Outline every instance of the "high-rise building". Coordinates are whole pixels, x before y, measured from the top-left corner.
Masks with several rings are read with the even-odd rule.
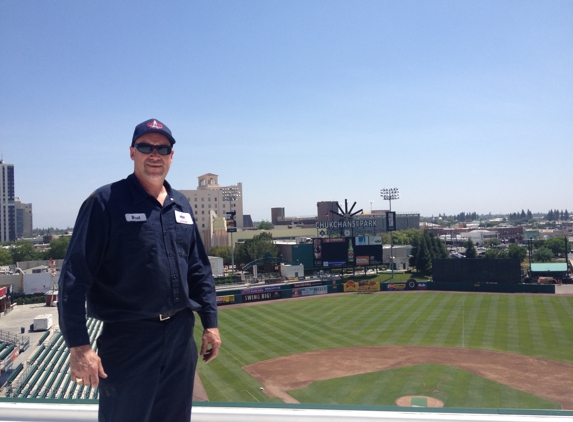
[[[10,164],[6,164],[0,159],[0,186],[2,190],[0,198],[0,242],[13,241],[16,239],[16,223],[15,206],[14,202],[15,198],[14,181],[14,165]]]
[[[190,203],[194,213],[197,225],[201,234],[206,247],[209,248],[218,244],[214,238],[215,234],[214,232],[215,228],[214,219],[225,217],[226,213],[230,211],[235,211],[236,228],[243,229],[243,209],[242,186],[240,182],[235,185],[222,187],[218,183],[218,175],[208,173],[198,177],[198,186],[196,190],[178,190],[185,195]],[[234,188],[236,193],[235,198],[231,201],[225,198],[224,191],[225,188]]]
[[[21,202],[19,198],[16,197],[14,203],[15,201],[16,225],[16,237],[18,238],[31,236],[32,232],[33,224],[32,203],[26,204]]]

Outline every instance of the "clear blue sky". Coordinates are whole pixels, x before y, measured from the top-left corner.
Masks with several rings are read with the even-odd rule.
[[[15,165],[16,195],[34,207],[34,227],[71,227],[81,203],[95,188],[127,176],[133,168],[128,149],[135,124],[152,117],[160,119],[171,128],[177,141],[169,180],[176,189],[196,189],[198,176],[208,172],[218,174],[222,186],[243,182],[245,211],[255,220],[270,219],[270,207],[286,207],[286,215],[315,215],[317,200],[357,201],[357,208],[388,209],[378,194],[381,188],[399,187],[402,198],[391,205],[394,210],[432,215],[464,212],[505,213],[526,210],[545,213],[551,208],[573,211],[573,1],[494,1],[272,0],[232,1],[0,0],[0,148],[5,162]]]

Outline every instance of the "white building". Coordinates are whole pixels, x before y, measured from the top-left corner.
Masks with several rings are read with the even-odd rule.
[[[186,196],[192,207],[199,230],[200,231],[207,250],[213,245],[220,244],[214,240],[216,237],[220,237],[220,230],[214,222],[218,218],[225,217],[226,213],[230,211],[236,211],[235,218],[237,229],[243,229],[243,206],[242,183],[238,183],[230,186],[220,186],[218,183],[218,175],[208,173],[198,177],[198,186],[196,190],[178,190]],[[225,200],[224,189],[231,188],[236,190],[236,199],[231,201]],[[226,240],[226,231],[224,231],[225,237]]]
[[[491,239],[498,239],[498,233],[494,231],[484,230],[474,230],[472,231],[460,234],[464,241],[471,238],[472,242],[477,246],[484,246],[485,242]]]

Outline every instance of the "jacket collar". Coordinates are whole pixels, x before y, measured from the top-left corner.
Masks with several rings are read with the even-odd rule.
[[[133,172],[127,178],[128,185],[133,199],[134,203],[140,202],[151,196],[143,187]],[[168,200],[173,199],[172,189],[169,183],[165,179],[164,183],[164,187],[166,188]]]

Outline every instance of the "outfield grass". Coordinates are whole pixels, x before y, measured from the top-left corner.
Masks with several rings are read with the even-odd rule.
[[[440,292],[423,292],[419,293],[353,294],[349,295],[335,294],[313,299],[294,300],[237,308],[219,308],[220,329],[224,343],[219,357],[207,365],[200,363],[198,370],[211,401],[230,402],[281,402],[259,391],[260,384],[241,368],[246,365],[281,356],[321,349],[355,346],[411,345],[424,346],[466,347],[509,352],[573,363],[573,297],[533,295],[472,294]]]

